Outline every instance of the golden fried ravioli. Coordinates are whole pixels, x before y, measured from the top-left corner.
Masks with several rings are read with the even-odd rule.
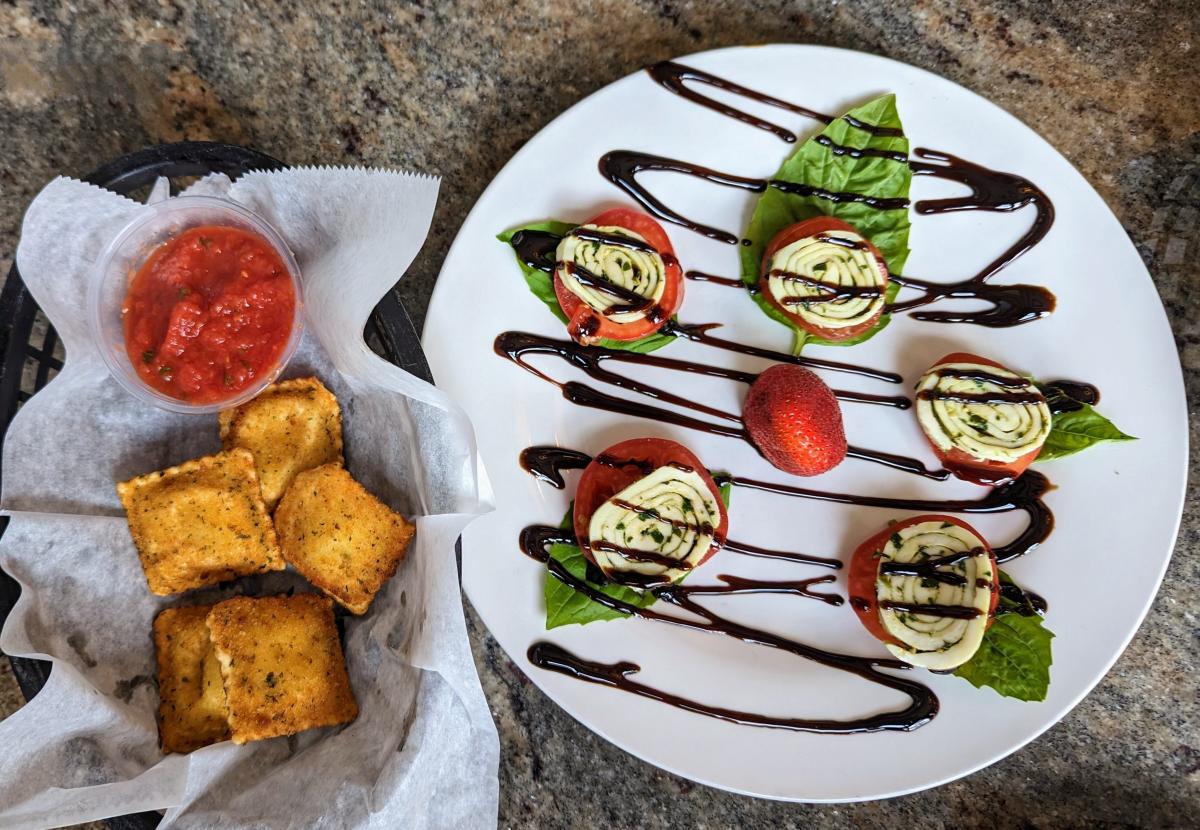
[[[261,495],[252,453],[244,448],[237,448],[116,484],[150,590],[156,595],[168,595],[250,574],[283,569],[287,566],[280,554],[275,533]]]
[[[239,744],[353,721],[359,713],[347,675],[330,600],[312,593],[261,598],[238,597],[215,605],[206,619],[226,690],[232,740]]]
[[[415,531],[415,527],[367,491],[341,465],[329,464],[301,473],[284,495],[275,513],[275,522],[284,558],[309,581],[355,614],[364,614],[378,591],[395,572]]]
[[[210,641],[206,619],[213,605],[165,609],[155,618],[153,626],[160,700],[159,713],[159,730],[161,746],[165,753],[186,753],[207,745],[229,739],[226,699],[220,668]]]
[[[338,401],[315,376],[274,383],[249,402],[219,413],[220,436],[224,448],[243,447],[253,452],[265,503],[272,510],[298,473],[328,463],[343,463],[342,423]]]

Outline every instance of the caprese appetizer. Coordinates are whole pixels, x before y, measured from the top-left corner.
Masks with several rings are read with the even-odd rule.
[[[861,622],[897,658],[912,665],[938,671],[949,671],[964,665],[976,654],[996,610],[1000,595],[999,570],[989,544],[970,525],[950,515],[923,515],[894,524],[865,541],[853,554],[848,574],[850,603]]]
[[[921,428],[943,465],[958,477],[980,484],[996,484],[1016,478],[1036,459],[1051,430],[1052,413],[1043,392],[1030,380],[991,360],[972,354],[959,352],[945,356],[923,375],[916,385],[915,411]]]
[[[775,235],[764,251],[759,288],[764,298],[797,326],[811,334],[833,341],[852,338],[872,328],[885,310],[889,274],[883,256],[875,246],[844,221],[823,215],[790,225]]]
[[[561,309],[568,319],[568,331],[573,340],[586,345],[604,339],[623,341],[637,340],[659,331],[681,305],[684,292],[683,275],[669,238],[658,222],[645,213],[625,208],[615,208],[604,212],[564,234],[556,250],[553,278],[554,291]]]
[[[615,444],[593,458],[580,478],[574,505],[573,524],[581,552],[611,580],[631,587],[646,588],[674,583],[709,559],[724,545],[728,529],[728,514],[718,486],[696,456],[683,445],[667,439],[637,438]]]

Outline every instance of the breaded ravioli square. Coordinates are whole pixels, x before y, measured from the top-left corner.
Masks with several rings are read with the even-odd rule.
[[[267,510],[273,509],[298,473],[328,463],[343,463],[342,423],[338,400],[315,376],[273,383],[252,400],[237,407],[219,413],[220,436],[223,448],[244,447],[253,453]]]
[[[131,533],[152,594],[168,595],[242,576],[285,568],[271,520],[262,499],[252,454],[244,448],[237,448],[118,483],[116,488],[126,512]]]
[[[310,582],[356,615],[365,613],[379,589],[395,573],[416,528],[370,493],[341,466],[331,464],[300,473],[284,496],[275,512],[275,522],[284,558]]]
[[[227,697],[232,740],[239,744],[348,722],[357,718],[358,710],[349,682],[330,600],[315,594],[258,598],[238,597],[218,604],[208,613],[207,624],[221,670]]]
[[[154,620],[153,627],[160,701],[159,710],[159,734],[163,753],[187,753],[204,746],[229,739],[226,699],[220,668],[210,640],[206,619],[214,605],[164,609]]]

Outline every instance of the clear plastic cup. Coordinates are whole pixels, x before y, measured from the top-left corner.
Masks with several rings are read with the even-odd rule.
[[[114,378],[135,398],[171,411],[192,414],[213,413],[252,399],[276,378],[294,354],[302,333],[304,317],[302,286],[299,269],[291,252],[281,236],[266,222],[245,208],[229,200],[205,196],[183,196],[165,200],[148,206],[146,211],[124,228],[102,253],[96,264],[89,288],[89,313],[91,332],[100,354]],[[150,255],[162,244],[191,228],[206,225],[234,227],[258,235],[276,251],[290,275],[295,297],[295,307],[290,335],[275,365],[245,388],[225,399],[203,403],[193,403],[169,396],[145,383],[130,362],[125,345],[122,311],[129,284]]]

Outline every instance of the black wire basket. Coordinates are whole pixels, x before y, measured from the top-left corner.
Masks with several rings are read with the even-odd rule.
[[[0,348],[3,352],[3,362],[0,366],[0,413],[4,433],[22,404],[50,381],[63,365],[61,342],[25,286],[14,263],[0,294]],[[170,179],[172,193],[176,193],[191,179],[213,173],[224,173],[232,179],[252,170],[277,170],[288,165],[256,150],[233,145],[204,142],[184,142],[147,148],[112,161],[85,177],[85,181],[131,197],[148,190],[158,177]],[[364,333],[369,346],[380,355],[421,379],[432,380],[415,328],[394,292],[389,292],[374,309]],[[45,686],[51,666],[49,662],[10,656],[13,672],[27,702]],[[156,827],[162,817],[156,812],[146,812],[107,820],[113,830],[143,830]],[[0,627],[16,603],[20,588],[10,576],[0,570]],[[0,534],[7,524],[7,518],[0,518]]]

